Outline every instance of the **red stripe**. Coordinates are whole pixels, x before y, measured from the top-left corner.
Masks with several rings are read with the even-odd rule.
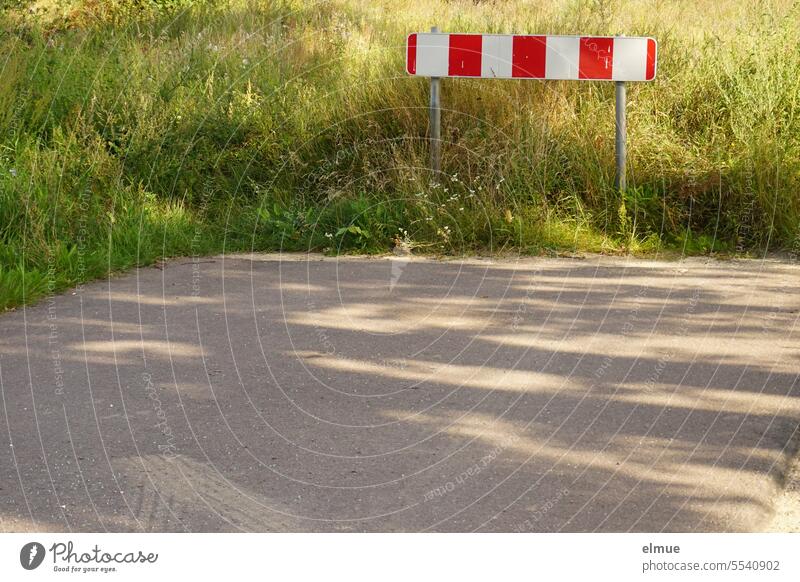
[[[523,78],[545,78],[546,53],[546,36],[514,36],[512,43],[512,77]]]
[[[613,50],[613,38],[593,37],[581,37],[580,42],[579,65],[579,79],[612,79]]]
[[[408,36],[407,41],[407,52],[406,69],[409,74],[414,75],[416,72],[416,64],[417,42],[417,34],[413,33]]]
[[[645,80],[653,80],[655,76],[656,60],[656,42],[652,39],[648,39],[647,44],[647,51],[646,74]]]
[[[481,74],[481,65],[482,35],[451,34],[449,37],[449,55],[448,74],[452,76],[472,76],[479,77]]]

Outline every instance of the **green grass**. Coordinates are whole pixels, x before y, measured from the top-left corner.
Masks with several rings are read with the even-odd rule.
[[[0,61],[0,308],[9,308],[95,277],[170,256],[246,250],[322,250],[326,252],[385,252],[400,237],[422,252],[459,253],[507,250],[536,253],[547,249],[648,253],[671,249],[693,253],[744,253],[758,249],[800,249],[800,50],[800,5],[789,1],[550,1],[272,0],[193,1],[189,0],[3,0]],[[405,34],[435,25],[451,31],[654,35],[660,42],[658,80],[629,86],[629,189],[623,196],[614,190],[613,84],[448,79],[443,82],[444,174],[435,177],[428,171],[426,80],[403,74]]]

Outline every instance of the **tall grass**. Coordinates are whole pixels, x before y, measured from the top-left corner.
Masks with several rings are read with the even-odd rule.
[[[455,253],[504,248],[534,252],[546,248],[610,251],[644,251],[674,247],[693,252],[800,248],[800,123],[797,104],[800,93],[800,3],[787,1],[580,1],[242,0],[97,0],[5,1],[0,52],[0,307],[12,306],[96,276],[171,255],[274,248],[380,252],[399,238],[420,249]],[[444,174],[434,177],[427,168],[427,81],[403,74],[404,37],[435,24],[445,31],[654,35],[660,42],[658,80],[629,87],[629,189],[623,196],[613,189],[613,88],[612,84],[447,79],[443,84]]]

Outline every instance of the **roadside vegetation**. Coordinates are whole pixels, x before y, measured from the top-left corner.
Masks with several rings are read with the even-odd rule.
[[[666,251],[726,254],[800,249],[800,3],[780,0],[621,1],[313,0],[0,0],[0,309],[12,307],[87,280],[170,256],[256,250],[318,250],[326,252],[386,252],[396,244],[435,253],[582,251],[652,253]],[[614,190],[613,84],[607,83],[447,80],[443,84],[443,174],[434,177],[428,169],[427,81],[404,74],[405,34],[435,25],[445,31],[651,35],[659,40],[658,80],[629,86],[629,189],[623,195]]]

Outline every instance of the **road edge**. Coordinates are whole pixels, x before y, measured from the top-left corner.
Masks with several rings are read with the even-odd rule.
[[[785,462],[776,475],[779,491],[772,505],[772,514],[762,531],[772,533],[800,533],[800,426],[799,424],[787,446]]]

